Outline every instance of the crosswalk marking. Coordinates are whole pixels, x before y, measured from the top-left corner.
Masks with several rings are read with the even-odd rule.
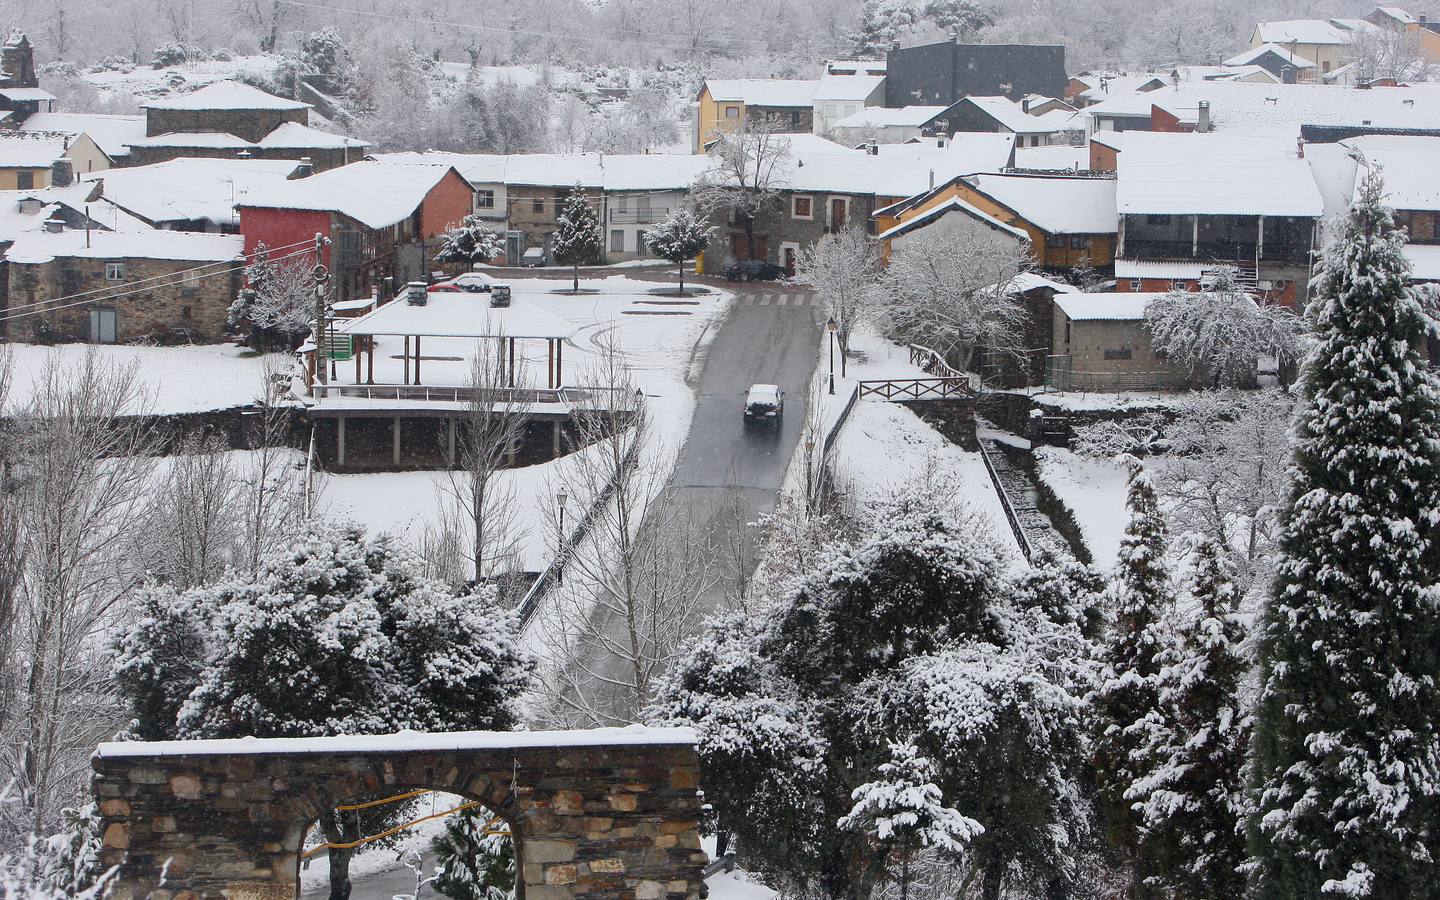
[[[809,306],[814,304],[815,298],[813,294],[759,293],[743,295],[739,302],[749,305],[766,306]]]

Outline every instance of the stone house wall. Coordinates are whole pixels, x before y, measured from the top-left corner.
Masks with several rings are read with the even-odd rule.
[[[94,301],[57,310],[50,313],[3,323],[9,340],[80,342],[91,340],[91,310],[115,309],[117,343],[149,338],[165,342],[185,341],[216,342],[226,334],[228,311],[242,283],[243,272],[238,268],[224,273],[224,261],[206,262],[136,258],[114,259],[59,257],[46,263],[33,264],[9,263],[6,268],[8,306],[13,308],[68,295],[97,291]],[[129,294],[128,284],[171,275],[151,289]],[[205,271],[221,273],[185,280],[179,273],[204,265],[213,266]],[[119,281],[106,280],[107,264],[122,263],[124,277]],[[107,298],[106,289],[127,295]]]
[[[364,148],[271,148],[251,147],[246,149],[252,159],[287,160],[311,159],[316,173],[361,160],[365,153]],[[174,146],[145,146],[133,147],[128,157],[123,159],[118,165],[131,166],[147,165],[179,158],[197,158],[236,159],[239,150],[232,148]]]
[[[147,108],[147,136],[175,133],[217,132],[228,133],[255,143],[282,124],[292,122],[309,125],[309,110],[305,108],[248,110],[235,109],[179,110]]]
[[[761,214],[754,229],[757,244],[763,244],[764,253],[757,255],[774,264],[787,265],[786,250],[798,252],[838,227],[854,223],[867,228],[876,204],[874,195],[794,191],[786,191],[781,194],[779,203]],[[744,227],[732,218],[730,222],[721,222],[722,228],[705,256],[710,260],[747,258]],[[837,201],[844,204],[844,210],[838,223],[835,217],[835,205]],[[810,205],[810,215],[803,215],[803,203],[808,198]],[[802,203],[799,207],[796,203],[797,197]]]
[[[1143,320],[1072,320],[1058,307],[1054,312],[1053,353],[1069,356],[1073,391],[1096,391],[1143,389],[1179,389],[1204,386],[1204,376],[1194,378],[1153,350],[1148,330]]]

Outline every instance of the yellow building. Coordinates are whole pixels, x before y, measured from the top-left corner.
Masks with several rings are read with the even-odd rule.
[[[884,235],[957,199],[963,204],[959,209],[973,209],[983,216],[1027,233],[1036,263],[1044,269],[1069,269],[1086,263],[1099,270],[1113,266],[1118,217],[1115,202],[1115,180],[1111,177],[1072,175],[1037,175],[1013,173],[985,173],[958,177],[924,193],[875,211],[876,232],[882,236],[882,251],[887,259],[892,245]]]
[[[820,82],[816,80],[727,79],[706,81],[697,98],[693,151],[701,154],[721,130],[738,128],[747,118],[765,117],[778,124],[779,130],[788,133],[811,133],[814,120],[814,97]]]
[[[110,158],[86,134],[72,135],[58,132],[0,131],[0,190],[16,190],[40,189],[50,186],[57,161],[64,159],[70,160],[72,176],[110,168]]]

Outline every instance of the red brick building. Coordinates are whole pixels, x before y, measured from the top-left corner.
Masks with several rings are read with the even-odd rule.
[[[368,294],[372,285],[396,287],[413,280],[422,280],[436,267],[432,259],[440,247],[439,237],[474,210],[475,190],[453,166],[359,162],[253,193],[237,206],[246,254],[252,254],[261,242],[270,248],[294,248],[320,234],[329,240],[321,256],[333,274],[337,300]]]

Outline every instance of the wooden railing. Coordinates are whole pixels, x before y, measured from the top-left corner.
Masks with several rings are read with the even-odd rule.
[[[968,375],[940,377],[860,381],[859,386],[859,397],[878,396],[887,400],[913,400],[944,399],[954,397],[969,397],[975,395]]]
[[[558,403],[565,402],[564,389],[532,388],[496,388],[478,389],[469,387],[447,386],[381,384],[373,385],[338,384],[315,384],[316,399],[322,400],[336,398],[421,402],[443,402],[462,403],[488,399],[492,402]]]
[[[949,377],[965,377],[965,373],[955,369],[946,363],[943,356],[937,351],[919,344],[909,344],[909,350],[910,362],[928,374]]]

